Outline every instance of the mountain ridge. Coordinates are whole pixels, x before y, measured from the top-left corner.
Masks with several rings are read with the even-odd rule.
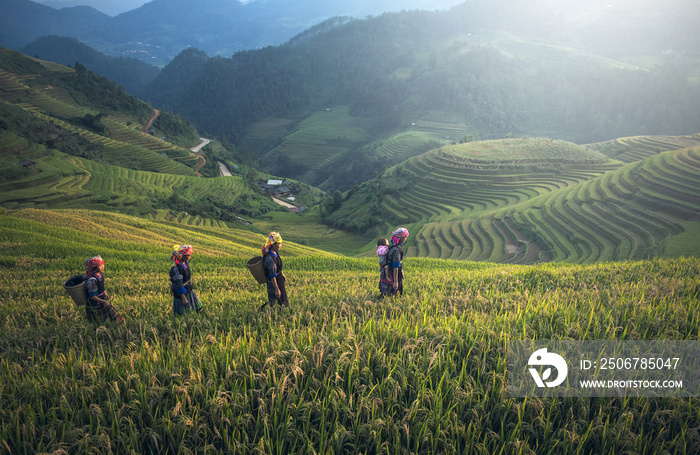
[[[114,56],[134,56],[150,64],[165,65],[186,48],[195,46],[213,56],[220,55],[229,56],[238,51],[282,44],[298,33],[332,16],[355,14],[360,17],[370,14],[379,14],[390,9],[397,10],[430,4],[448,7],[457,4],[457,0],[426,1],[420,0],[401,1],[387,0],[341,3],[313,0],[302,3],[285,0],[260,0],[243,3],[225,0],[155,0],[112,18],[90,7],[65,8],[58,10],[26,0],[0,0],[4,19],[0,19],[0,45],[18,50],[41,36],[56,35],[75,38],[100,52]]]

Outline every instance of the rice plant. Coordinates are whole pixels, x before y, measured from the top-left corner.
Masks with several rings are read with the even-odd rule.
[[[239,229],[188,226],[107,213],[67,210],[22,210],[0,215],[0,264],[5,272],[0,287],[0,450],[9,453],[402,453],[698,453],[700,408],[696,399],[648,398],[603,398],[515,399],[506,394],[506,342],[516,339],[656,339],[697,340],[700,335],[699,259],[662,259],[582,265],[549,264],[518,266],[418,258],[405,259],[406,293],[399,299],[378,300],[376,260],[341,257],[286,242],[282,250],[292,306],[258,311],[266,293],[249,274],[244,261],[256,253],[265,237]],[[91,325],[60,287],[65,278],[81,271],[83,258],[100,253],[107,263],[106,286],[126,321],[123,325]],[[194,245],[193,281],[205,306],[204,313],[173,317],[168,289],[169,251],[174,242]]]

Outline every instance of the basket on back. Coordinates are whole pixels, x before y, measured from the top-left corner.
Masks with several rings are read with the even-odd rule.
[[[256,256],[247,261],[246,265],[255,279],[256,279],[259,284],[264,284],[268,281],[264,271],[263,262],[263,256]]]
[[[86,285],[86,275],[77,275],[70,278],[64,282],[63,286],[66,291],[72,299],[76,305],[80,306],[84,306],[87,302]]]

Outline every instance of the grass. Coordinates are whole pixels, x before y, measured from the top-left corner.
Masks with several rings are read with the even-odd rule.
[[[192,227],[99,212],[78,211],[22,210],[0,216],[0,261],[7,272],[0,286],[0,447],[12,453],[82,452],[103,453],[514,453],[695,453],[700,441],[696,430],[700,408],[696,399],[649,398],[525,399],[507,397],[506,345],[515,339],[659,339],[698,340],[700,323],[697,280],[700,264],[696,258],[579,265],[510,266],[414,258],[406,260],[406,294],[399,300],[376,301],[376,259],[351,259],[287,243],[283,252],[292,307],[273,311],[257,311],[265,293],[244,267],[245,259],[256,252],[265,237],[240,230]],[[99,253],[106,259],[107,288],[127,322],[121,326],[89,324],[60,287],[62,280],[81,270],[83,258]],[[176,242],[194,245],[193,281],[205,305],[204,314],[173,317],[168,289],[169,247]]]

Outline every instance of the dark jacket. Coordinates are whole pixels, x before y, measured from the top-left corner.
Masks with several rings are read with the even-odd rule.
[[[192,291],[193,288],[191,282],[191,271],[187,262],[183,263],[174,264],[170,271],[171,287],[173,294],[180,296]]]

